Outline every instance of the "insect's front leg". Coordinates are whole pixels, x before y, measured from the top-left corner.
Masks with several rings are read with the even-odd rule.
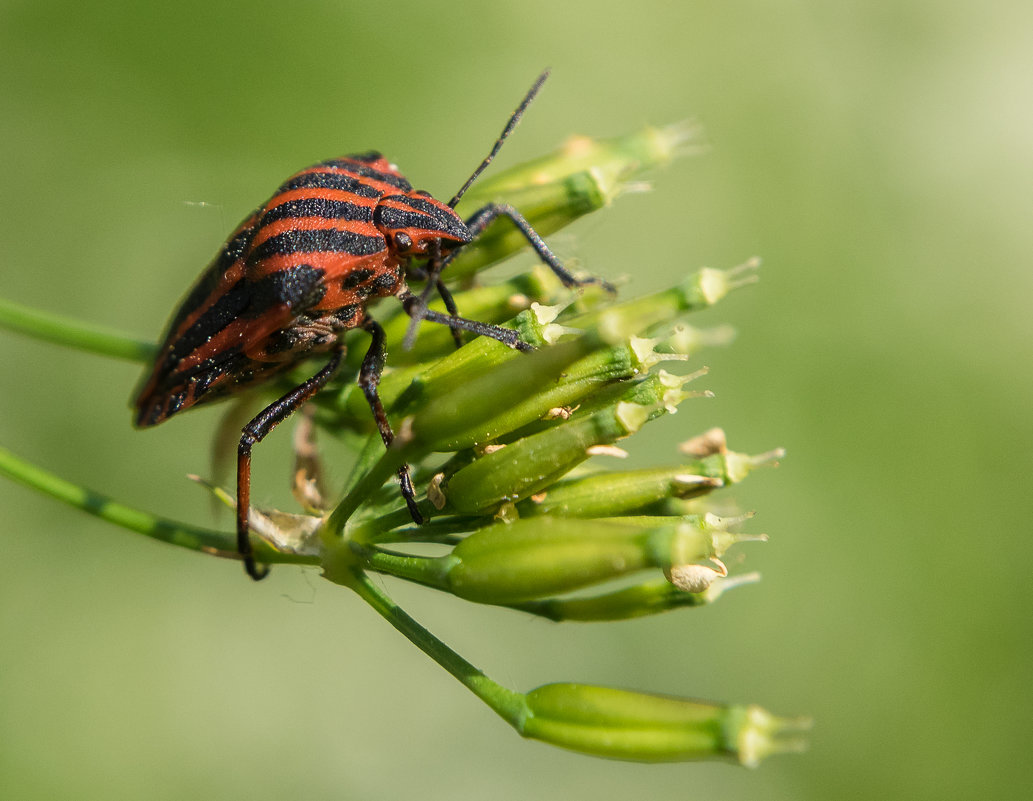
[[[459,317],[459,312],[453,296],[440,278],[441,273],[450,259],[442,259],[440,239],[432,244],[430,266],[427,272],[427,284],[420,296],[420,304],[425,307],[430,293],[435,287],[449,314],[453,317]],[[463,344],[459,327],[451,326],[450,330],[456,347],[460,348]]]
[[[440,278],[435,278],[434,284],[450,316],[454,318],[459,317],[459,311],[451,292]],[[460,329],[454,326],[450,328],[454,341],[457,348],[461,347],[463,343],[460,334]]]
[[[343,356],[343,348],[338,347],[333,353],[329,362],[318,373],[265,408],[244,427],[238,447],[236,528],[238,551],[242,557],[247,574],[256,581],[263,579],[269,572],[268,566],[256,564],[249,536],[249,524],[251,453],[253,445],[258,443],[280,423],[296,411],[310,398],[323,388],[339,367]]]
[[[478,335],[486,336],[501,342],[509,347],[526,352],[534,350],[533,346],[522,341],[515,330],[448,314],[444,314],[426,308],[419,297],[407,291],[402,291],[398,296],[404,310],[413,320],[414,324],[424,320],[447,325],[455,329],[467,330]],[[409,332],[414,333],[412,325]]]
[[[541,260],[550,267],[564,285],[570,288],[597,284],[610,293],[616,293],[615,286],[597,277],[578,278],[565,268],[541,237],[515,207],[508,204],[491,203],[478,210],[466,221],[466,225],[475,240],[493,221],[501,216],[508,217],[516,226],[531,245]]]
[[[383,371],[386,358],[386,335],[382,327],[372,319],[367,319],[362,326],[371,336],[371,343],[361,365],[358,380],[358,384],[363,391],[374,417],[379,432],[386,447],[390,446],[395,438],[378,392],[378,388]],[[404,464],[398,470],[401,492],[413,521],[418,525],[423,523],[424,519],[418,508],[414,490],[408,465]]]
[[[426,268],[413,271],[417,278],[426,282],[411,310],[406,311],[412,319],[403,342],[403,349],[410,350],[414,343],[419,322],[426,317],[427,302],[432,292],[436,289],[451,317],[458,318],[459,312],[453,296],[440,277],[444,269],[456,255],[455,251],[443,257],[441,253],[440,241],[433,244],[431,257]],[[461,328],[454,324],[450,329],[456,348],[462,347]]]
[[[449,324],[459,345],[458,330],[463,329],[487,335],[516,347],[498,332],[506,330],[490,325],[492,331],[476,330],[463,323],[455,307],[455,303],[440,277],[452,260],[463,252],[463,248],[457,248],[440,259],[434,258],[427,273],[427,285],[419,296],[399,296],[412,320],[402,346],[407,350],[412,347],[420,320],[426,319]],[[568,288],[598,285],[611,294],[617,293],[615,287],[605,280],[595,277],[577,278],[561,263],[542,238],[516,208],[508,204],[494,203],[480,208],[464,223],[475,241],[491,223],[501,216],[508,217],[529,242],[540,258]],[[427,299],[434,288],[440,293],[451,316],[451,323],[443,315],[437,315],[426,308]]]

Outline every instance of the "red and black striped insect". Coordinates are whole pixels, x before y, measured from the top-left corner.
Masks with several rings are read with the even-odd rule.
[[[386,446],[394,437],[377,390],[386,357],[384,330],[366,313],[369,301],[394,294],[415,323],[423,319],[450,325],[457,340],[460,329],[488,336],[520,350],[530,350],[511,330],[462,318],[439,276],[455,254],[500,216],[507,217],[521,230],[542,260],[570,287],[602,281],[576,279],[562,265],[527,221],[511,206],[491,203],[464,221],[453,210],[463,194],[489,164],[547,78],[543,72],[512,116],[487,157],[447,205],[412,187],[393,164],[374,151],[318,163],[289,178],[271,198],[238,226],[187,296],[169,324],[154,367],[135,400],[135,425],[147,428],[195,405],[228,396],[267,380],[315,354],[329,353],[329,362],[313,376],[264,409],[243,428],[238,450],[237,489],[237,544],[248,575],[257,581],[269,572],[253,558],[248,532],[251,450],[254,445],[319,391],[335,373],[343,357],[342,332],[358,327],[368,331],[372,340],[358,377]],[[407,466],[399,471],[402,495],[415,522],[422,522]],[[450,314],[441,314],[425,308],[428,295],[436,287]],[[408,273],[427,280],[422,296],[411,294],[405,282]]]

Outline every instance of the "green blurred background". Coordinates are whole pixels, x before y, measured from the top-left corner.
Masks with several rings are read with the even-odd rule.
[[[731,266],[756,253],[765,259],[761,284],[732,296],[704,319],[738,327],[735,346],[704,354],[716,400],[694,402],[628,444],[638,462],[674,459],[669,443],[720,423],[735,450],[789,449],[782,467],[756,474],[734,492],[772,542],[740,549],[765,579],[707,609],[611,626],[559,626],[393,584],[388,589],[436,633],[504,684],[523,690],[551,680],[580,680],[731,701],[815,717],[811,751],[746,770],[720,764],[644,766],[594,760],[523,741],[352,596],[298,569],[282,568],[260,586],[244,580],[237,566],[157,544],[101,523],[7,482],[0,483],[0,796],[7,798],[561,798],[682,797],[794,799],[1003,797],[1028,792],[1031,690],[1030,589],[1033,447],[1030,315],[1033,175],[1033,8],[1029,3],[903,2],[550,3],[6,3],[0,6],[0,185],[3,297],[154,338],[178,299],[234,224],[290,172],[315,160],[376,146],[419,186],[447,198],[480,158],[539,69],[551,65],[554,76],[501,157],[507,166],[551,148],[572,132],[608,135],[698,116],[712,149],[655,175],[655,192],[630,196],[553,239],[558,251],[600,276],[630,275],[625,295],[658,288],[700,265]],[[130,428],[127,402],[139,368],[1,334],[0,443],[62,475],[160,513],[208,523],[208,500],[182,476],[205,471],[218,411],[199,412],[142,434]],[[286,431],[256,454],[256,500],[283,497]]]

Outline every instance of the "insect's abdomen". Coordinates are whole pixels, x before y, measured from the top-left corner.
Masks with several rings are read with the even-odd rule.
[[[223,397],[280,372],[312,353],[333,347],[338,332],[361,324],[368,299],[397,293],[402,281],[399,264],[389,251],[385,238],[373,224],[373,211],[382,195],[412,190],[407,181],[379,154],[372,153],[324,162],[297,173],[281,186],[272,198],[238,227],[183,302],[169,326],[153,371],[136,399],[136,426],[150,426],[203,401]]]

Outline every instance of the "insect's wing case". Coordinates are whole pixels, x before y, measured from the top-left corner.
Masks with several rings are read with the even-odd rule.
[[[374,208],[385,193],[412,190],[407,180],[379,153],[373,152],[323,162],[297,173],[280,186],[269,201],[240,224],[182,302],[167,329],[153,369],[135,396],[136,426],[152,426],[200,402],[225,396],[287,368],[313,351],[328,348],[335,336],[315,336],[297,316],[309,311],[325,327],[341,330],[361,323],[367,298],[393,294],[401,284],[398,264],[391,258],[385,239],[372,222]]]

